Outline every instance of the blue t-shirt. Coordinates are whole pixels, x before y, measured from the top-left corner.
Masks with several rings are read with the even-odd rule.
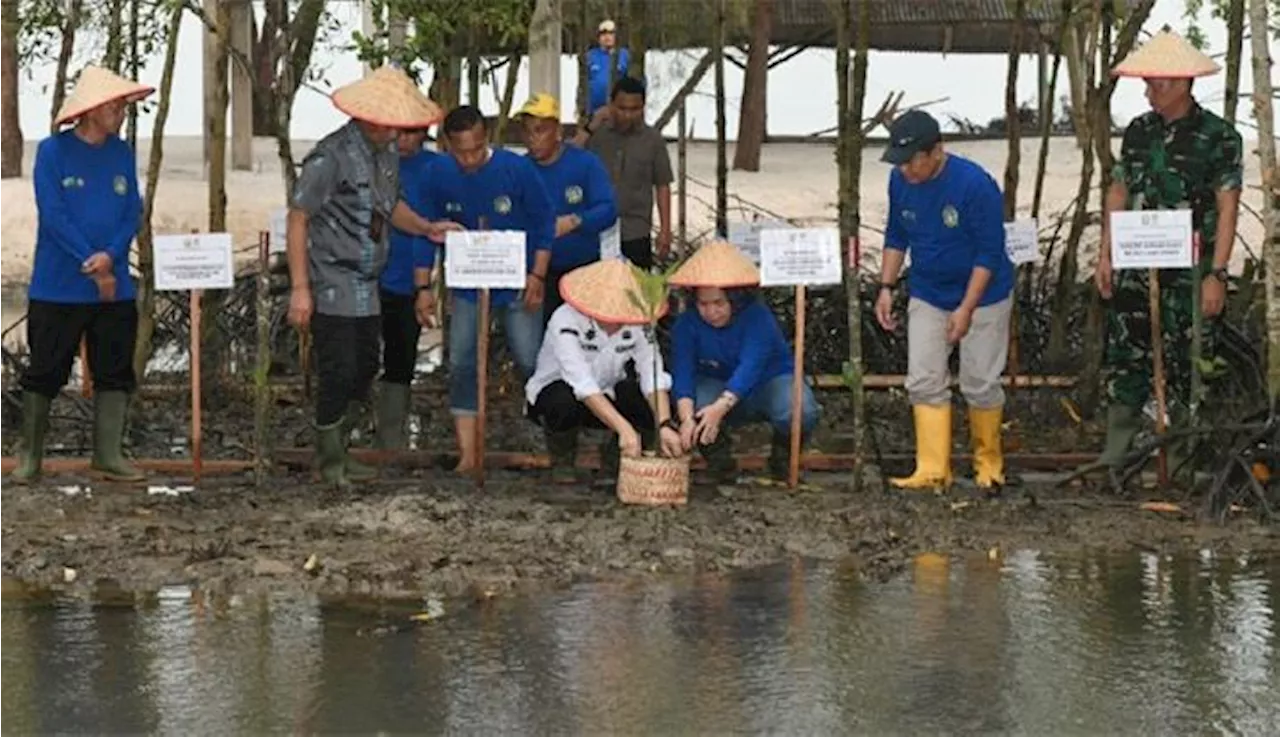
[[[434,243],[424,238],[410,234],[393,227],[390,236],[388,261],[380,278],[380,288],[390,293],[402,296],[412,296],[414,292],[414,253],[417,248],[434,248]],[[409,156],[401,156],[399,160],[399,180],[403,199],[408,206],[420,215],[425,211],[422,202],[422,191],[428,166],[432,160],[441,156],[435,152],[424,149]],[[420,246],[415,245],[419,239],[426,241]]]
[[[473,173],[464,172],[452,155],[437,156],[428,166],[423,190],[421,215],[430,221],[451,220],[470,230],[480,230],[480,217],[485,218],[487,230],[518,230],[526,233],[527,269],[532,274],[537,251],[550,251],[554,240],[556,215],[550,199],[534,164],[527,158],[504,149],[494,149],[486,163]],[[432,268],[435,260],[435,243],[420,238],[415,244],[415,265],[419,268]],[[505,306],[514,300],[518,290],[495,290],[490,291],[493,306]],[[473,289],[454,290],[463,300],[476,301],[479,292]]]
[[[716,328],[704,321],[695,306],[686,310],[677,318],[673,331],[672,393],[675,399],[695,398],[696,377],[703,376],[726,382],[726,389],[743,399],[765,383],[777,377],[794,373],[792,351],[773,314],[763,302],[752,299],[724,328]]]
[[[909,184],[897,168],[893,169],[889,182],[889,210],[885,238],[885,248],[909,252],[911,259],[909,282],[910,295],[944,311],[955,310],[963,300],[973,269],[980,266],[991,270],[991,278],[978,306],[993,304],[1007,298],[1013,289],[1014,267],[1006,252],[1002,194],[994,179],[978,163],[949,153],[942,171],[935,178],[919,184]]]
[[[38,226],[29,299],[65,303],[95,303],[100,301],[97,286],[91,278],[81,273],[82,263],[95,253],[105,251],[111,256],[116,284],[116,301],[134,300],[136,289],[129,271],[129,251],[139,226],[142,207],[136,176],[136,159],[131,148],[117,136],[111,135],[100,145],[90,145],[77,136],[72,128],[44,139],[38,147],[32,172],[38,216]]]
[[[589,116],[608,102],[610,93],[611,65],[610,52],[596,45],[587,52],[589,90],[587,114]],[[618,48],[617,53],[617,77],[626,76],[629,66],[629,51],[625,48]]]
[[[608,172],[594,153],[574,146],[562,145],[559,156],[549,164],[541,164],[530,155],[555,208],[557,217],[572,214],[579,216],[581,223],[576,229],[554,240],[550,270],[562,273],[599,260],[601,232],[612,226],[617,220],[616,200]]]

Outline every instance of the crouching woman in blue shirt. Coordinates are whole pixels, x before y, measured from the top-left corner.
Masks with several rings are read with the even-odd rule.
[[[670,277],[670,284],[692,289],[697,308],[682,312],[674,327],[672,375],[682,442],[686,450],[700,449],[715,483],[732,483],[737,475],[726,428],[753,422],[769,422],[773,430],[768,468],[771,476],[785,478],[790,460],[791,394],[793,370],[792,352],[773,313],[752,293],[759,282],[759,271],[733,244],[715,241],[702,247]],[[809,386],[804,386],[801,406],[803,439],[807,438],[819,420],[821,410]]]

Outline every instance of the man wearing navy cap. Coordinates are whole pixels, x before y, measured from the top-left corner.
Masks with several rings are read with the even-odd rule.
[[[897,488],[946,488],[952,481],[950,458],[952,422],[948,364],[954,345],[960,345],[960,389],[968,404],[976,485],[988,489],[1005,483],[1000,437],[1004,396],[1000,377],[1006,365],[1014,269],[1005,249],[1002,193],[992,176],[973,161],[943,151],[939,123],[926,112],[915,110],[903,114],[890,125],[890,144],[881,159],[894,166],[889,183],[889,208],[876,317],[883,330],[892,331],[898,326],[892,310],[894,289],[907,252],[913,257],[909,281],[907,393],[912,404],[916,436],[916,469],[910,477],[890,479]]]

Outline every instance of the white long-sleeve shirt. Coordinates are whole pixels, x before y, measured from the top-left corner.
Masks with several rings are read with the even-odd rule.
[[[657,390],[670,390],[671,378],[665,369],[660,352],[641,326],[626,326],[609,336],[595,320],[583,314],[568,304],[564,304],[553,313],[538,355],[534,373],[525,386],[528,404],[534,404],[543,389],[558,380],[563,380],[572,388],[578,401],[601,392],[612,398],[616,384],[626,377],[626,364],[634,360],[642,393],[646,396],[655,393],[654,368],[655,357],[657,368]]]

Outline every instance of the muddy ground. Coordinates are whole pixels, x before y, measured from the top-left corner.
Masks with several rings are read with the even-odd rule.
[[[852,563],[872,579],[884,579],[902,570],[916,552],[1006,551],[1024,546],[1046,551],[1140,547],[1168,551],[1203,548],[1280,553],[1280,533],[1238,514],[1224,525],[1198,523],[1191,514],[1141,511],[1135,502],[1028,483],[995,499],[981,499],[973,489],[956,488],[946,496],[885,492],[874,479],[865,492],[853,493],[839,476],[811,475],[809,486],[797,492],[751,482],[733,487],[695,486],[687,508],[646,509],[621,506],[608,488],[550,486],[540,471],[494,473],[483,491],[440,473],[377,482],[347,494],[288,481],[260,490],[240,482],[224,481],[173,496],[148,493],[145,487],[95,485],[67,488],[82,480],[67,476],[30,489],[6,484],[3,495],[3,573],[6,579],[88,592],[100,585],[141,593],[168,584],[189,584],[211,592],[400,596],[487,596],[525,587],[566,584],[574,581],[681,572],[719,572],[759,566],[795,556]]]
[[[100,586],[142,593],[167,584],[193,584],[207,591],[392,596],[481,596],[527,586],[559,585],[579,580],[683,572],[720,572],[764,565],[794,556],[853,563],[873,579],[893,576],[920,550],[954,553],[1030,547],[1046,551],[1138,546],[1168,550],[1205,547],[1280,552],[1277,531],[1250,521],[1247,509],[1223,525],[1198,522],[1191,504],[1186,514],[1141,511],[1135,499],[1116,499],[1081,487],[1057,488],[1030,473],[994,501],[962,486],[946,496],[887,493],[874,476],[860,494],[850,491],[848,477],[814,473],[800,492],[753,482],[734,487],[695,487],[686,509],[625,508],[608,488],[552,487],[542,471],[493,472],[483,492],[443,470],[443,458],[432,468],[390,470],[389,477],[348,494],[311,486],[305,472],[277,469],[269,488],[256,489],[241,476],[209,480],[196,492],[148,493],[148,486],[105,485],[67,474],[27,489],[5,483],[2,496],[3,572],[5,579],[88,592]],[[1077,422],[1065,392],[1022,391],[1011,394],[1006,442],[1009,451],[1096,451],[1101,432],[1094,422]],[[135,457],[170,458],[187,456],[189,394],[157,395],[153,389],[137,399],[131,422],[129,449]],[[207,458],[250,458],[252,451],[252,405],[242,390],[206,394],[205,447]],[[493,394],[489,445],[492,450],[542,451],[538,430],[520,415],[512,384],[498,381]],[[885,453],[912,451],[909,407],[899,393],[869,392],[875,447]],[[88,454],[90,402],[69,395],[56,403],[49,456]],[[416,443],[443,457],[453,447],[442,388],[428,379],[414,397],[413,409],[424,431]],[[275,447],[310,446],[309,405],[295,388],[276,390],[271,433]],[[826,412],[813,449],[832,454],[852,451],[851,410],[847,393],[826,390],[819,395]],[[764,451],[768,430],[757,428],[738,434],[738,452]],[[967,441],[963,411],[956,413],[955,450],[964,453]],[[6,411],[5,452],[11,453],[13,413]],[[888,473],[909,471],[909,462],[887,466]]]

